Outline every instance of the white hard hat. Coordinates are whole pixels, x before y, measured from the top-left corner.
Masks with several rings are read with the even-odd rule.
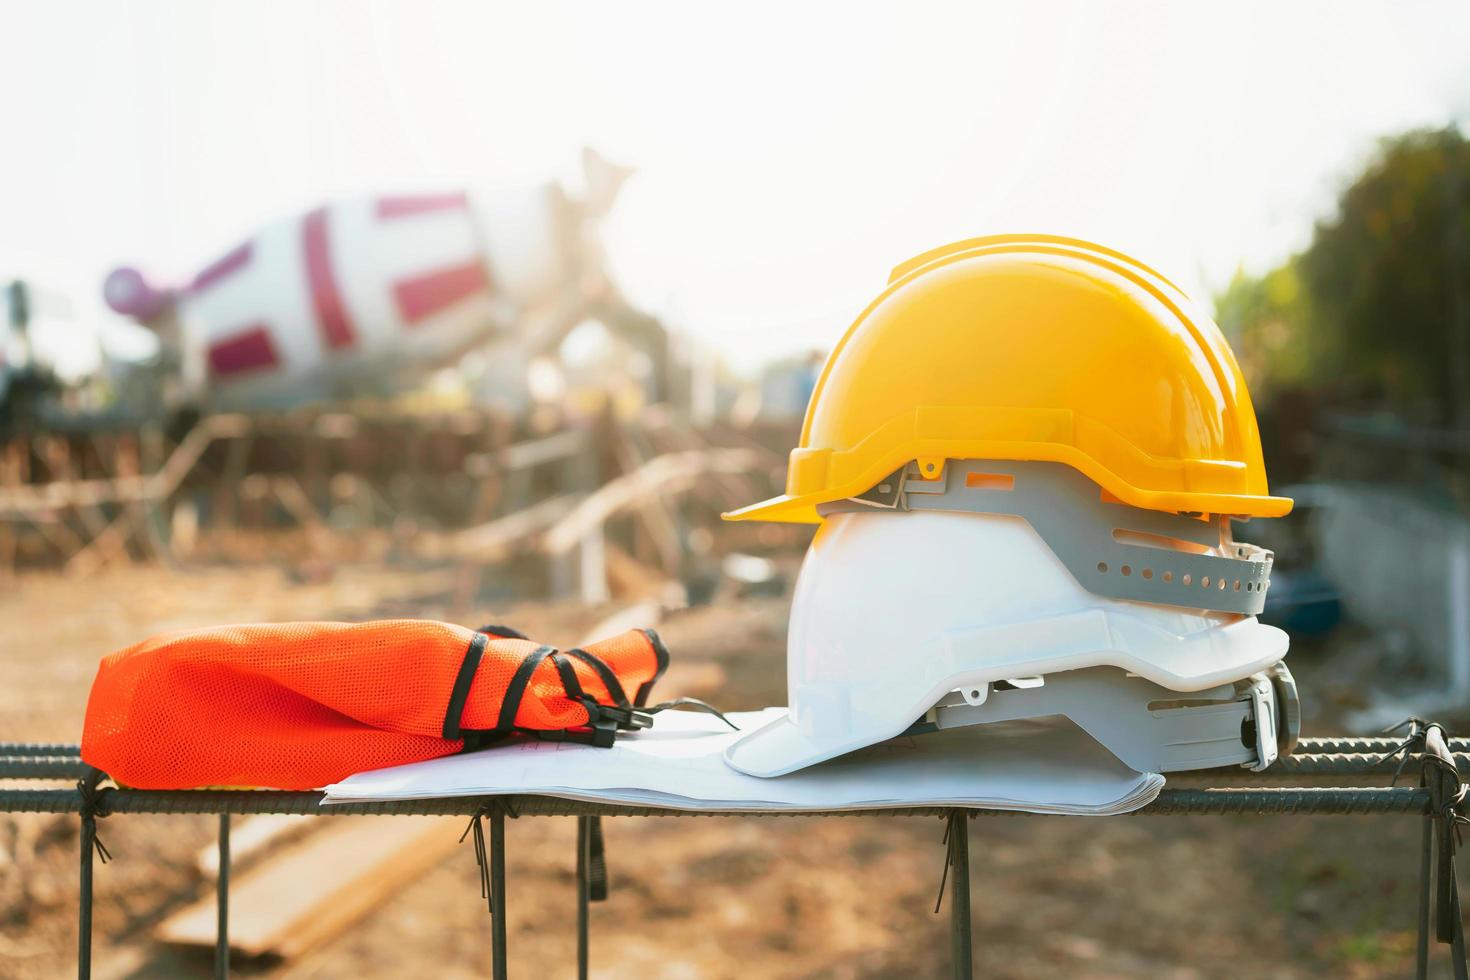
[[[776,776],[912,731],[1064,714],[1134,768],[1160,772],[1240,763],[1263,769],[1291,737],[1282,723],[1295,690],[1281,661],[1289,644],[1284,632],[1255,620],[1270,572],[1270,553],[1231,541],[1228,520],[1141,510],[1106,499],[1095,484],[1067,466],[1036,462],[952,461],[938,481],[923,481],[913,466],[894,474],[871,493],[829,509],[805,559],[794,596],[788,641],[788,714],[733,743],[725,757],[734,768],[756,776]]]

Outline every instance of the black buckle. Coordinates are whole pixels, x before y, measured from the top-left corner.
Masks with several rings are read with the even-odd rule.
[[[626,730],[638,730],[651,728],[654,722],[654,717],[650,712],[631,707],[623,707],[598,704],[596,708],[596,714],[599,720],[611,720],[620,728]]]
[[[618,730],[616,722],[611,719],[593,718],[587,725],[556,730],[526,730],[525,733],[541,741],[558,742],[570,742],[590,745],[601,748],[611,748],[615,742]]]
[[[618,728],[617,724],[612,719],[598,718],[591,722],[589,727],[590,741],[593,746],[603,748],[611,748],[615,742]]]

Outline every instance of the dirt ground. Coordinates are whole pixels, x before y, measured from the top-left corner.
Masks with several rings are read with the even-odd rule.
[[[972,825],[976,973],[991,977],[1397,977],[1412,973],[1418,822],[1406,817],[1140,817],[1102,819],[991,817]],[[592,973],[602,977],[929,977],[948,970],[948,911],[932,914],[943,861],[942,823],[930,818],[669,818],[606,820],[611,898],[593,908]],[[76,741],[96,659],[116,648],[163,629],[226,622],[415,615],[445,618],[453,583],[444,573],[349,567],[307,577],[262,565],[254,568],[124,569],[81,581],[37,574],[0,587],[0,741]],[[266,977],[481,976],[488,974],[490,925],[469,844],[342,936],[292,963],[239,963],[240,974]],[[213,839],[214,817],[123,816],[103,820],[100,832],[115,859],[97,872],[95,962],[102,977],[208,976],[208,956],[160,947],[148,938],[157,921],[208,891],[193,856]],[[0,814],[0,977],[64,977],[75,970],[75,817]],[[508,829],[510,961],[514,977],[574,976],[573,819],[512,820]],[[717,602],[677,614],[661,627],[676,662],[717,662],[729,678],[717,701],[730,710],[784,701],[784,598]],[[458,619],[509,623],[550,642],[570,642],[607,611],[505,600]]]

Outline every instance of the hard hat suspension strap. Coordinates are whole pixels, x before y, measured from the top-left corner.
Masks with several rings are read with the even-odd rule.
[[[1200,517],[1138,508],[1104,498],[1101,489],[1084,475],[1063,464],[1036,461],[952,460],[936,479],[927,479],[913,463],[887,477],[865,495],[818,506],[821,514],[928,511],[1017,516],[1025,519],[1083,587],[1099,596],[1244,615],[1257,615],[1264,606],[1273,557],[1270,551],[1242,543],[1231,543],[1231,556],[1205,552],[1228,540],[1227,516]],[[1195,551],[1168,547],[1171,540],[1196,546]]]

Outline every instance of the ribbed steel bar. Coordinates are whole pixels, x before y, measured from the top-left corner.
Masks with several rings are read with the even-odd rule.
[[[577,819],[577,844],[576,867],[577,899],[577,970],[578,980],[589,980],[590,940],[590,884],[592,827],[593,818],[580,815]]]
[[[1408,763],[1403,762],[1404,756],[1386,753],[1368,754],[1295,753],[1290,756],[1279,758],[1264,773],[1236,767],[1223,767],[1206,771],[1197,771],[1187,775],[1198,777],[1228,779],[1233,785],[1236,780],[1248,779],[1280,782],[1284,777],[1303,776],[1349,776],[1372,775],[1392,776],[1403,764],[1403,772],[1417,772],[1416,758],[1410,755]],[[1464,771],[1470,772],[1470,753],[1459,753],[1454,756],[1456,765]]]
[[[1201,814],[1317,814],[1427,813],[1429,793],[1412,787],[1215,787],[1164,789],[1153,803],[1135,812],[1141,815]],[[315,791],[196,790],[178,791],[103,789],[107,809],[112,813],[197,814],[293,813],[338,816],[369,814],[473,814],[486,798],[474,797],[321,805],[322,793]],[[542,796],[504,797],[515,814],[523,816],[639,815],[644,816],[945,816],[953,807],[896,807],[802,813],[745,811],[702,811],[595,803]],[[78,812],[80,796],[72,789],[26,790],[0,789],[0,812]],[[1008,811],[970,810],[973,815],[998,815]]]
[[[218,819],[218,859],[216,889],[216,899],[217,929],[214,968],[215,980],[228,980],[230,968],[229,921],[229,897],[231,873],[231,815],[223,812]]]
[[[94,899],[94,856],[107,860],[107,852],[97,838],[97,819],[108,812],[97,786],[107,777],[97,769],[90,769],[78,783],[75,795],[81,817],[79,842],[80,852],[78,915],[78,980],[90,980]]]
[[[952,976],[957,980],[973,980],[973,948],[971,906],[971,888],[968,820],[963,818],[963,811],[951,811],[948,825],[950,873],[951,877],[951,934]]]
[[[80,746],[72,744],[48,743],[28,743],[0,742],[0,756],[69,756],[76,757],[80,755]]]
[[[1310,754],[1297,754],[1279,759],[1265,772],[1259,773],[1237,768],[1223,768],[1210,771],[1209,776],[1222,778],[1231,781],[1250,779],[1266,781],[1278,780],[1284,776],[1330,775],[1345,776],[1368,775],[1390,775],[1399,767],[1402,757],[1385,754]],[[77,779],[83,775],[86,767],[79,758],[63,756],[0,756],[0,778],[25,779]],[[1470,773],[1470,752],[1455,755],[1456,764]]]
[[[1384,754],[1396,751],[1405,741],[1407,734],[1391,736],[1341,736],[1301,738],[1297,744],[1294,754]],[[1456,754],[1470,753],[1470,740],[1459,738],[1449,739],[1449,749]]]
[[[77,779],[83,776],[87,767],[78,757],[57,755],[0,755],[0,779]]]
[[[1375,754],[1379,755],[1394,751],[1403,743],[1405,736],[1327,736],[1300,738],[1296,748],[1296,754]],[[80,756],[80,747],[76,744],[0,742],[0,756],[42,755],[47,756]],[[1453,752],[1470,754],[1470,739],[1450,739],[1450,747]]]
[[[90,980],[94,901],[94,861],[97,829],[95,816],[82,819],[79,841],[78,955],[78,980]]]
[[[1322,754],[1373,754],[1391,751],[1401,745],[1407,735],[1386,736],[1336,736],[1302,737],[1297,744],[1297,752],[1305,754],[1317,753]],[[76,756],[80,754],[80,745],[65,743],[42,743],[0,742],[0,755],[67,755]],[[1450,747],[1453,752],[1470,752],[1470,739],[1451,738]]]
[[[505,816],[503,811],[497,807],[490,815],[490,836],[489,847],[491,904],[493,908],[492,923],[492,980],[508,980],[507,915],[505,842]]]
[[[1353,774],[1381,772],[1393,772],[1398,760],[1385,761],[1369,767],[1369,761],[1388,757],[1402,747],[1404,738],[1391,736],[1331,736],[1300,739],[1293,755],[1278,760],[1267,773]],[[39,769],[60,765],[62,759],[79,759],[79,746],[61,743],[34,743],[0,742],[0,778],[50,778],[33,775],[28,765]],[[1450,745],[1459,765],[1470,765],[1470,740],[1451,740]],[[69,772],[57,778],[77,778]]]

